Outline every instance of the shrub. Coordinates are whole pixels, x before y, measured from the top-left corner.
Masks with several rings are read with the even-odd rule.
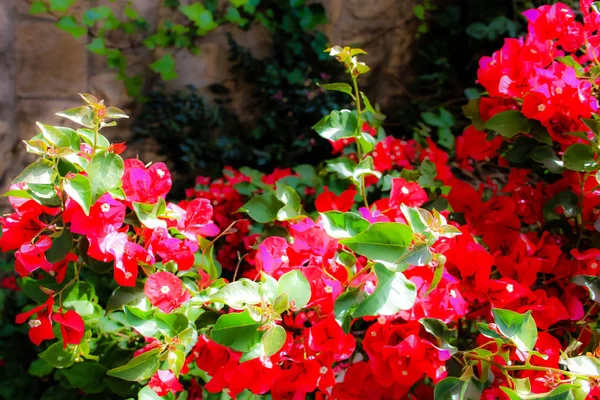
[[[598,398],[600,377],[597,339],[599,166],[594,35],[600,26],[600,16],[583,1],[583,24],[563,3],[528,11],[529,33],[524,39],[507,40],[502,50],[481,60],[478,79],[488,92],[464,107],[473,124],[458,139],[455,163],[429,138],[402,140],[386,136],[380,126],[382,118],[359,89],[355,80],[369,68],[357,59],[364,50],[334,46],[327,51],[347,69],[352,82],[324,85],[324,89],[342,91],[355,102],[355,110],[334,110],[313,126],[341,155],[317,169],[306,165],[265,174],[249,169],[225,169],[223,179],[199,178],[188,199],[177,204],[164,201],[172,182],[163,164],[144,165],[140,160],[121,160],[122,145],[109,144],[99,131],[124,114],[84,94],[85,106],[59,113],[85,126],[77,130],[39,124],[41,133],[27,142],[28,150],[41,156],[18,176],[9,196],[15,212],[3,220],[2,251],[14,250],[21,289],[39,304],[18,314],[16,323],[28,323],[30,339],[43,349],[32,370],[57,382],[44,396],[58,396],[76,389],[88,396],[156,398],[233,398],[436,399]],[[95,290],[94,276],[112,274],[117,285],[110,296]]]

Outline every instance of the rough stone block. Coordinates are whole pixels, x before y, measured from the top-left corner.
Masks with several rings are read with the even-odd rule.
[[[16,41],[15,45],[17,77],[16,81],[17,95],[24,97],[40,97],[67,98],[87,90],[87,51],[82,40],[76,40],[70,34],[59,29],[51,23],[43,21],[24,21],[17,24],[15,33]]]

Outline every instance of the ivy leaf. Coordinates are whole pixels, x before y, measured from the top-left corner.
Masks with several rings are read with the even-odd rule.
[[[62,16],[57,23],[57,26],[61,29],[67,32],[73,36],[73,37],[78,38],[83,36],[87,34],[87,28],[78,24],[75,19],[71,14],[66,16]]]
[[[128,381],[140,381],[148,379],[152,377],[158,369],[160,362],[159,355],[160,349],[153,349],[138,356],[129,361],[126,365],[112,369],[107,372],[107,375],[122,379]]]
[[[35,15],[44,13],[48,12],[48,9],[46,5],[43,1],[33,1],[29,10],[29,14]]]
[[[265,194],[258,196],[252,198],[237,211],[240,212],[246,212],[251,218],[260,223],[265,223],[270,222],[276,219],[279,211],[284,205],[273,193],[266,193]]]
[[[336,239],[344,239],[353,237],[365,231],[370,227],[370,223],[359,215],[352,212],[329,211],[320,214],[323,224],[324,229],[329,236]]]
[[[507,138],[511,138],[520,133],[529,133],[531,126],[528,120],[521,112],[514,110],[507,110],[494,115],[484,125],[485,129],[496,131],[502,136]]]
[[[501,333],[513,341],[519,350],[527,352],[533,350],[535,344],[537,340],[538,333],[536,323],[531,315],[531,311],[527,311],[524,315],[510,310],[498,309],[493,309],[492,311],[496,323]]]
[[[345,83],[330,83],[328,84],[319,84],[319,87],[325,90],[329,90],[342,92],[347,94],[354,98],[352,87],[349,84]]]
[[[50,11],[57,12],[66,12],[70,6],[74,3],[75,0],[50,0]]]
[[[106,151],[101,151],[94,155],[88,167],[87,173],[91,185],[92,195],[92,204],[94,204],[98,198],[119,184],[124,171],[124,164],[122,158],[116,154]]]
[[[410,281],[400,272],[393,272],[389,270],[381,264],[376,264],[374,268],[378,283],[376,288],[373,293],[361,302],[351,316],[357,318],[367,316],[388,315],[392,315],[402,310],[408,310],[413,306],[416,299],[416,285]]]
[[[406,252],[413,237],[413,233],[409,226],[392,222],[380,222],[370,225],[368,229],[351,238],[340,240],[340,243],[348,247],[357,253],[363,255],[371,260],[394,263],[400,259]]]
[[[247,352],[259,342],[261,334],[258,329],[261,325],[261,323],[254,321],[247,310],[241,313],[224,314],[219,317],[211,331],[211,339],[218,343],[238,351]]]
[[[287,336],[284,328],[279,325],[275,325],[265,332],[261,340],[264,350],[264,356],[269,357],[275,354],[282,348],[286,341]]]
[[[585,172],[595,171],[598,167],[598,163],[595,159],[595,153],[591,146],[579,143],[575,143],[566,149],[563,155],[563,159],[564,167],[570,170]]]
[[[65,179],[63,186],[65,191],[69,197],[81,206],[85,214],[85,215],[89,215],[91,204],[92,198],[91,185],[87,177],[81,175],[77,175],[70,179]]]
[[[13,183],[44,184],[52,184],[56,179],[57,173],[52,162],[46,159],[40,158],[25,168],[13,181]]]
[[[311,289],[308,281],[301,271],[297,270],[293,270],[284,274],[279,278],[278,285],[278,296],[285,294],[287,294],[289,302],[294,302],[295,309],[301,309],[307,304],[311,296]]]
[[[329,115],[324,117],[312,127],[321,137],[330,140],[336,140],[355,136],[358,126],[358,121],[355,112],[348,110],[334,110]]]
[[[156,60],[150,64],[150,68],[155,72],[161,75],[162,80],[166,81],[176,79],[178,75],[175,70],[175,61],[171,54],[167,53],[160,58]]]
[[[179,7],[179,10],[198,27],[198,34],[202,36],[219,26],[214,20],[213,14],[209,9],[205,8],[200,2],[195,2],[191,4]]]

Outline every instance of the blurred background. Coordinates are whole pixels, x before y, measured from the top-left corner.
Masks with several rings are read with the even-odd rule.
[[[166,161],[176,174],[175,197],[182,198],[183,188],[191,186],[197,175],[218,175],[224,165],[249,166],[266,171],[300,163],[318,163],[330,155],[331,146],[313,133],[311,127],[328,110],[343,105],[344,97],[320,90],[317,84],[344,79],[340,66],[322,51],[331,44],[363,47],[368,53],[364,60],[372,69],[361,84],[370,97],[378,102],[387,117],[384,127],[394,136],[410,137],[416,129],[426,134],[440,135],[441,143],[451,149],[454,135],[466,125],[458,116],[468,94],[474,90],[477,59],[501,46],[502,37],[520,35],[524,26],[520,12],[544,1],[502,0],[229,0],[2,0],[0,7],[0,145],[4,154],[0,162],[0,189],[4,191],[11,180],[30,160],[21,141],[35,135],[35,120],[54,125],[62,122],[53,112],[79,105],[78,91],[90,93],[127,112],[132,118],[107,132],[112,140],[129,144],[126,156]]]

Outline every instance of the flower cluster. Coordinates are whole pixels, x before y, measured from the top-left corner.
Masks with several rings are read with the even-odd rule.
[[[2,219],[1,251],[15,250],[15,269],[24,292],[39,304],[17,316],[17,324],[28,322],[31,341],[45,348],[39,355],[49,373],[60,368],[63,387],[89,393],[110,393],[125,398],[132,396],[173,399],[181,392],[191,400],[222,393],[234,398],[315,399],[435,399],[458,398],[509,399],[567,395],[582,399],[599,397],[600,367],[597,328],[600,186],[596,84],[598,67],[594,45],[600,21],[591,4],[583,1],[583,22],[562,3],[526,12],[530,31],[524,39],[509,39],[502,50],[482,60],[478,78],[488,93],[465,106],[465,113],[473,122],[457,140],[454,158],[427,136],[404,140],[384,135],[381,116],[358,87],[357,78],[369,68],[357,59],[364,50],[337,46],[326,50],[346,67],[352,82],[323,85],[323,89],[345,92],[356,103],[356,110],[334,110],[314,125],[315,132],[331,143],[335,158],[318,167],[303,165],[266,174],[250,169],[225,169],[222,179],[200,178],[179,204],[166,201],[172,178],[165,164],[120,159],[123,146],[111,145],[99,131],[124,114],[86,94],[84,106],[59,113],[84,127],[76,130],[39,124],[41,133],[27,142],[28,150],[41,157],[16,179],[8,195],[15,212]],[[112,273],[112,294],[97,293],[94,284],[105,273]],[[127,386],[112,384],[118,379],[138,383]],[[60,332],[62,340],[46,346]]]

